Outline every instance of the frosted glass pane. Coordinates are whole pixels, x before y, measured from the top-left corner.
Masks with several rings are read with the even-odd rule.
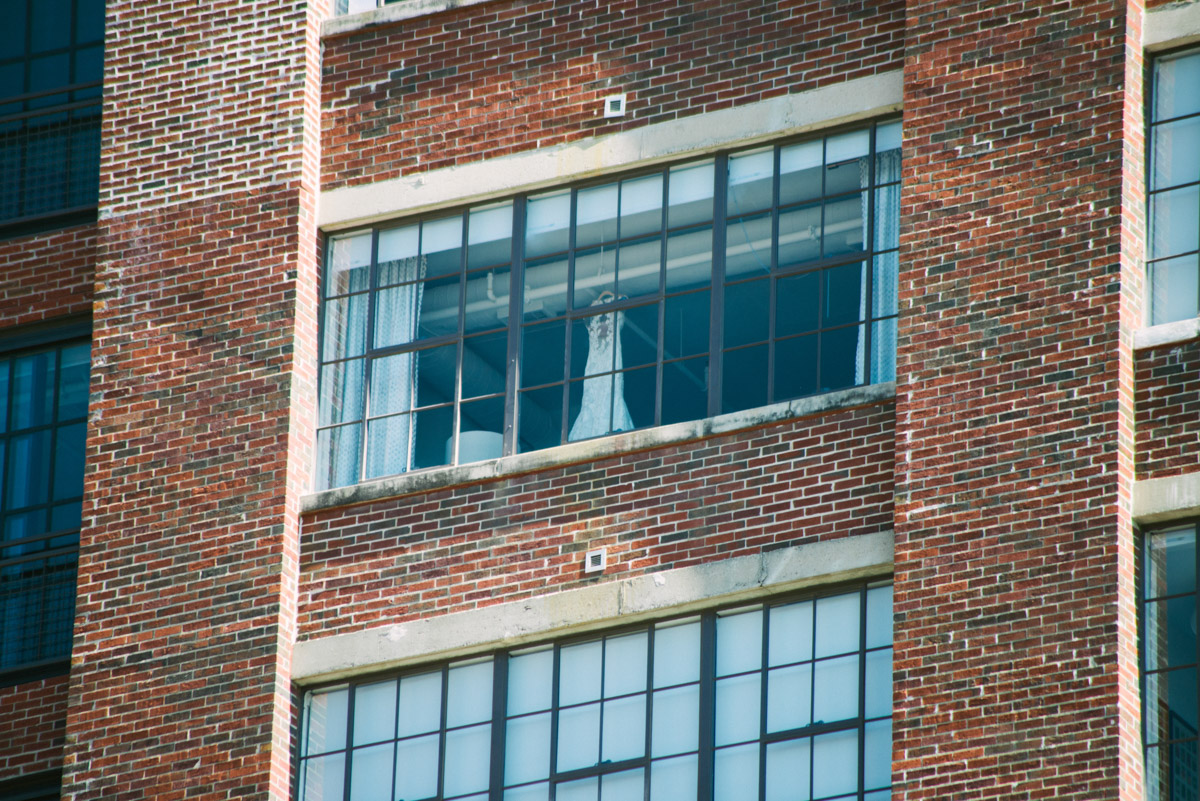
[[[303,740],[302,755],[317,754],[344,748],[346,744],[347,711],[349,691],[345,688],[333,691],[314,693],[308,696],[302,735]]]
[[[855,792],[857,783],[857,733],[853,730],[818,736],[813,739],[813,798],[821,798]]]
[[[695,681],[699,679],[700,623],[695,623],[655,629],[654,676],[654,687],[662,687]]]
[[[553,650],[547,649],[535,653],[525,654],[510,658],[508,668],[508,688],[507,711],[510,716],[549,708],[551,704],[551,697],[553,666]]]
[[[879,152],[900,148],[902,140],[902,130],[900,121],[877,125],[876,132],[876,151]]]
[[[396,680],[390,680],[373,684],[361,685],[355,688],[355,705],[353,743],[357,745],[376,742],[393,738],[395,734],[396,708]]]
[[[756,798],[758,794],[758,744],[752,744],[716,751],[714,761],[714,801],[745,801],[749,798]]]
[[[488,661],[480,663],[455,667],[449,669],[447,708],[447,727],[453,727],[489,720],[492,712],[492,662]]]
[[[811,720],[812,664],[806,664],[770,670],[768,676],[767,732],[783,731],[809,725]]]
[[[796,740],[768,744],[766,752],[766,801],[807,801],[809,797],[811,757],[810,753],[811,741],[807,738]]]
[[[859,649],[859,595],[855,593],[818,599],[816,603],[816,615],[815,657],[820,657],[851,652]]]
[[[557,737],[557,768],[560,772],[596,765],[599,760],[600,705],[597,703],[584,706],[561,710],[559,714]]]
[[[559,704],[566,705],[595,700],[600,697],[601,681],[601,667],[602,645],[600,640],[566,647],[560,649],[559,684]]]
[[[321,359],[328,361],[361,355],[365,352],[366,340],[367,294],[326,301],[324,305],[324,340]],[[19,415],[14,414],[14,419],[19,422]]]
[[[601,801],[642,801],[644,794],[645,779],[643,769],[637,769],[603,776],[601,780]]]
[[[715,740],[717,745],[723,745],[755,739],[759,736],[760,688],[760,673],[719,680],[716,686]]]
[[[1192,318],[1197,316],[1200,293],[1197,286],[1200,281],[1200,259],[1194,254],[1148,264],[1151,289],[1151,325]]]
[[[1159,189],[1200,180],[1200,118],[1195,117],[1154,127],[1152,182],[1151,189]]]
[[[865,717],[869,718],[890,715],[892,711],[892,649],[887,649],[868,653],[866,659]]]
[[[699,689],[696,684],[656,692],[653,697],[652,722],[652,757],[666,756],[696,750],[698,741],[699,715]]]
[[[774,165],[774,149],[765,149],[755,152],[745,153],[730,157],[728,161],[728,215],[734,215],[765,208],[771,205],[772,200]]]
[[[379,230],[378,261],[382,264],[395,261],[409,259],[418,255],[419,251],[419,225],[410,225],[401,227]],[[402,278],[397,280],[414,280],[415,275],[406,279]],[[393,283],[385,280],[380,283]]]
[[[882,790],[868,793],[864,796],[864,801],[891,801],[891,790]]]
[[[621,208],[620,237],[627,238],[660,230],[662,226],[662,173],[624,181],[621,185]]]
[[[823,144],[820,140],[816,140],[783,147],[780,151],[780,204],[818,198],[821,194]]]
[[[437,773],[439,762],[439,735],[435,734],[409,740],[400,741],[396,746],[396,769],[395,798],[400,799],[422,799],[437,796]]]
[[[637,695],[610,701],[603,702],[603,723],[601,760],[615,762],[642,756],[645,752],[646,720],[645,695]]]
[[[429,277],[456,272],[461,268],[461,259],[459,249],[462,243],[462,231],[463,225],[461,216],[456,216],[425,222],[422,226],[421,252],[424,258],[422,266]]]
[[[770,608],[769,620],[768,665],[774,666],[812,659],[812,613],[813,605],[811,601]]]
[[[490,760],[490,724],[446,732],[446,749],[443,779],[444,795],[450,796],[482,791],[488,789]]]
[[[893,613],[892,615],[893,587],[889,585],[870,589],[867,594],[867,616],[866,647],[871,648],[892,644]]]
[[[549,774],[550,750],[550,712],[509,720],[507,724],[505,746],[505,784],[517,784],[547,778]]]
[[[341,801],[343,797],[344,785],[345,753],[339,753],[303,761],[300,794],[301,801]]]
[[[604,696],[607,698],[645,690],[648,666],[647,657],[647,647],[648,637],[646,631],[630,635],[606,639],[605,644],[604,669]]]
[[[1149,257],[1155,259],[1197,250],[1200,227],[1197,222],[1200,217],[1200,187],[1194,185],[1166,191],[1151,196],[1149,219],[1150,230]]]
[[[503,801],[548,801],[549,795],[549,787],[548,783],[542,783],[533,785],[506,790],[503,796]]]
[[[367,273],[371,256],[371,233],[367,233],[333,239],[330,244],[329,263],[326,271],[325,296],[330,297],[368,289],[368,277]]]
[[[398,736],[406,736],[434,731],[440,728],[441,714],[441,674],[437,672],[403,677],[400,683],[399,717]]]
[[[575,247],[579,248],[592,246],[604,242],[608,242],[617,238],[617,225],[618,187],[616,183],[580,190],[577,196]]]
[[[598,797],[599,783],[597,776],[558,785],[556,789],[556,801],[597,801]]]
[[[698,798],[697,787],[697,756],[689,756],[653,762],[651,768],[651,801],[694,801]]]
[[[564,190],[529,199],[526,209],[526,233],[525,248],[527,258],[567,249],[568,244],[568,230],[570,222],[570,204],[571,196],[569,190]]]
[[[865,727],[865,740],[864,789],[868,790],[889,786],[891,782],[891,721],[891,719],[867,723]]]
[[[1162,120],[1193,113],[1200,111],[1200,53],[1190,53],[1182,56],[1164,58],[1157,61],[1153,91],[1155,104],[1153,120]]]
[[[761,664],[762,638],[762,610],[719,617],[717,621],[717,675],[721,676],[759,668]]]
[[[813,722],[830,722],[858,716],[858,670],[859,656],[853,655],[814,663]]]
[[[826,141],[826,164],[834,164],[854,158],[866,156],[869,151],[869,133],[866,129],[829,137]]]
[[[392,744],[382,744],[352,751],[352,763],[350,801],[389,801],[389,789],[392,783]]]
[[[712,203],[714,191],[714,166],[711,161],[699,164],[674,168],[670,171],[668,221],[669,226],[674,227],[712,220]]]

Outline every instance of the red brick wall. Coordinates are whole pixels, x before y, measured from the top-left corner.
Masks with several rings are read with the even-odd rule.
[[[1118,378],[1125,66],[1124,0],[1049,3],[909,0],[907,18],[897,415],[896,580],[894,799],[1116,799],[1119,781],[1118,603],[1120,571],[1118,514]]]
[[[0,688],[0,781],[61,767],[63,751],[67,702],[68,679],[66,675],[13,686]]]
[[[597,582],[581,573],[584,551],[606,546],[608,567],[602,580],[616,580],[645,572],[697,564],[800,543],[892,530],[893,412],[890,404],[838,411],[693,442],[476,484],[318,512],[304,517],[300,626],[302,639],[483,606]]]
[[[773,97],[902,67],[903,3],[898,0],[656,0],[649,2],[630,0],[499,0],[326,40],[323,89],[323,187],[329,189],[528,150]],[[604,121],[598,113],[601,97],[617,92],[628,92],[627,117]]]
[[[49,320],[68,315],[91,313],[96,235],[96,224],[88,224],[52,232],[0,240],[0,326],[4,328]]]
[[[315,198],[318,162],[315,118],[319,103],[319,26],[323,3],[223,1],[197,4],[109,0],[104,123],[91,408],[76,626],[64,766],[64,796],[74,799],[284,799],[290,794],[291,726],[290,648],[294,635],[299,496],[307,484],[314,393],[316,282]]]
[[[1140,480],[1200,471],[1200,341],[1193,340],[1186,343],[1138,351],[1136,363],[1136,398],[1137,476]]]

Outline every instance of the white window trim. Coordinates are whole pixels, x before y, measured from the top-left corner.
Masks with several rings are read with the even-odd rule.
[[[1153,9],[1147,11],[1143,28],[1143,46],[1147,51],[1156,52],[1184,46],[1200,41],[1200,1],[1186,4],[1174,4]]]
[[[292,680],[301,687],[424,662],[454,659],[535,641],[676,616],[734,602],[756,600],[799,589],[870,577],[885,577],[893,571],[894,537],[891,531],[801,545],[689,567],[683,567],[454,613],[295,643]]]

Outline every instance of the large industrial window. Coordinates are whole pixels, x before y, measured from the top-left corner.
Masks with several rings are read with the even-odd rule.
[[[1192,524],[1150,533],[1144,539],[1142,640],[1144,741],[1146,748],[1146,797],[1148,801],[1192,801],[1200,796],[1200,721],[1197,698],[1200,638],[1196,635],[1200,598],[1197,592],[1197,526]]]
[[[1147,250],[1150,287],[1150,321],[1156,324],[1197,317],[1200,310],[1200,50],[1158,58],[1154,63],[1150,132],[1151,163],[1149,179],[1149,215],[1150,235]]]
[[[890,584],[731,609],[586,638],[515,650],[306,693],[300,740],[298,799],[305,801],[404,801],[464,799],[468,801],[755,801],[842,799],[881,801],[890,798],[892,686],[892,610]]]
[[[81,514],[89,368],[89,344],[86,339],[0,352],[0,673],[62,662],[70,656],[74,613],[76,563]]]
[[[426,467],[471,462],[629,430],[701,418],[894,377],[900,152],[898,121],[813,139],[733,152],[603,181],[539,193],[330,238],[325,274],[317,489],[322,489]]]

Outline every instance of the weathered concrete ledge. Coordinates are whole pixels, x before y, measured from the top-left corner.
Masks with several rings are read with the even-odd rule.
[[[894,538],[891,531],[803,545],[691,567],[679,568],[451,614],[295,643],[292,679],[301,685],[322,682],[434,659],[448,659],[612,626],[693,612],[724,603],[753,600],[815,585],[889,574],[893,566]]]
[[[1146,49],[1152,51],[1164,50],[1187,45],[1196,42],[1200,42],[1200,0],[1186,0],[1148,10],[1146,14],[1143,35],[1143,44]]]
[[[472,203],[557,185],[636,166],[643,166],[750,144],[841,123],[876,117],[902,108],[902,71],[893,71],[802,92],[574,142],[466,164],[442,168],[359,186],[338,188],[320,193],[318,220],[322,230],[334,231],[451,205]]]
[[[475,483],[577,463],[586,462],[747,429],[793,418],[820,414],[841,409],[887,402],[895,398],[895,382],[888,382],[828,393],[700,420],[617,434],[607,437],[562,445],[552,448],[469,464],[418,471],[306,495],[302,500],[302,512],[307,513],[326,508],[368,502],[380,499],[436,490],[459,485]]]
[[[322,38],[347,34],[377,25],[394,23],[418,17],[432,15],[451,10],[486,3],[492,0],[404,0],[400,2],[392,2],[385,6],[368,11],[331,17],[322,23]]]
[[[1139,350],[1184,343],[1200,337],[1200,317],[1157,325],[1134,331],[1134,350]]]
[[[1191,517],[1200,516],[1200,472],[1139,481],[1133,484],[1132,508],[1134,520],[1140,523],[1155,523]]]

